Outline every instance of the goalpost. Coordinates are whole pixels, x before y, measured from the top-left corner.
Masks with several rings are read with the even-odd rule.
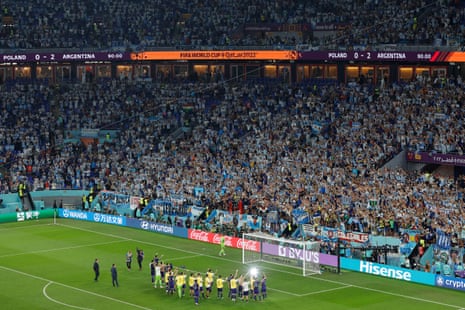
[[[321,273],[319,258],[320,245],[319,242],[309,241],[299,241],[273,237],[269,235],[260,233],[245,233],[242,237],[242,264],[248,264],[260,261],[297,268],[302,270],[302,275],[305,276]]]

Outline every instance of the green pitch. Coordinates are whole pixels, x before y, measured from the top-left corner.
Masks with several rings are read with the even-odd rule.
[[[188,309],[197,308],[190,297],[179,298],[175,295],[167,295],[164,290],[152,287],[148,264],[156,252],[164,262],[169,262],[188,273],[192,271],[204,273],[210,268],[225,277],[237,269],[244,275],[249,267],[241,264],[241,250],[227,249],[227,256],[218,257],[219,246],[138,230],[109,225],[60,219],[54,224],[52,219],[42,220],[0,225],[0,308],[5,309],[112,309]],[[424,286],[345,271],[340,274],[329,272],[310,277],[302,277],[297,269],[263,263],[258,266],[259,270],[266,273],[268,280],[268,298],[263,301],[233,302],[226,297],[222,300],[216,299],[216,286],[210,299],[200,299],[199,309],[284,309],[288,310],[309,309],[435,309],[465,309],[465,293],[461,292]],[[145,251],[143,269],[139,271],[135,259],[131,272],[125,268],[125,253],[129,250],[135,253],[137,246]],[[115,289],[111,284],[110,269],[112,262],[117,264],[120,287]],[[100,259],[101,276],[99,282],[94,282],[92,266],[95,257]]]

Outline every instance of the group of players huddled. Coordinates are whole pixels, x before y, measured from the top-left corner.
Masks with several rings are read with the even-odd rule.
[[[224,289],[228,287],[228,297],[234,302],[241,300],[247,302],[251,299],[257,301],[263,301],[267,296],[267,291],[266,276],[264,273],[261,278],[254,274],[247,274],[238,276],[238,270],[233,274],[231,273],[226,279],[219,275],[215,278],[215,273],[209,268],[204,276],[199,272],[185,272],[185,267],[181,270],[170,263],[165,263],[161,261],[162,256],[159,258],[157,253],[150,263],[150,269],[152,285],[156,288],[165,289],[167,295],[175,295],[176,291],[179,298],[184,298],[187,286],[189,289],[189,296],[194,298],[194,303],[198,306],[200,298],[207,299],[212,297],[213,287],[216,283],[216,295],[217,299],[224,299]]]

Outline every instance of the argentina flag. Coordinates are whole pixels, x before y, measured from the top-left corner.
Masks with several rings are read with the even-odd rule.
[[[322,125],[320,121],[316,120],[314,120],[311,126],[312,132],[314,134],[319,134],[321,131],[323,126]]]
[[[438,229],[436,235],[436,247],[442,250],[446,250],[450,249],[451,245],[451,240],[449,234],[446,233]]]

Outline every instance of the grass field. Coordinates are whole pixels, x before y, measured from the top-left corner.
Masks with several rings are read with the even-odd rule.
[[[59,219],[55,225],[52,219],[41,220],[0,225],[0,309],[184,309],[196,308],[191,297],[180,299],[176,296],[168,296],[161,288],[155,289],[151,284],[148,264],[155,253],[163,256],[163,260],[179,267],[185,266],[187,272],[196,271],[204,273],[210,268],[225,276],[237,269],[244,274],[249,267],[241,264],[241,250],[227,249],[227,256],[218,257],[218,246],[134,229],[87,222]],[[313,309],[465,309],[465,294],[461,292],[419,285],[357,273],[344,271],[340,274],[329,272],[310,277],[302,277],[299,270],[264,263],[257,267],[266,273],[268,280],[268,297],[265,301],[233,302],[228,299],[218,300],[215,294],[209,300],[201,299],[198,308],[209,309],[284,309],[288,310]],[[133,264],[133,270],[129,271],[125,268],[125,254],[129,249],[135,253],[136,247],[144,248],[145,258],[142,272]],[[115,289],[111,283],[110,268],[112,263],[117,263],[120,287]],[[101,274],[99,282],[93,282],[92,263],[97,256],[100,260]]]

